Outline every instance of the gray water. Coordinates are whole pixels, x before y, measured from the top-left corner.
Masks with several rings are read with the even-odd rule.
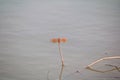
[[[50,43],[50,38],[65,37],[69,40],[65,43],[61,44],[62,52],[64,56],[65,61],[65,65],[62,76],[62,80],[81,80],[79,79],[88,80],[99,80],[98,77],[93,76],[100,76],[105,80],[104,77],[108,78],[112,76],[116,77],[120,76],[120,72],[114,72],[103,74],[86,70],[85,67],[92,62],[103,57],[110,56],[120,56],[120,0],[0,0],[0,80],[55,80],[59,78],[60,69],[61,65],[57,44]],[[80,70],[80,73],[76,74],[76,70]],[[114,78],[110,80],[120,80]],[[120,64],[118,60],[116,63]]]

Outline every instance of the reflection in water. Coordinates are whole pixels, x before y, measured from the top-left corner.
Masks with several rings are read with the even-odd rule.
[[[105,65],[107,66],[114,67],[116,70],[120,72],[120,67],[115,65],[107,64]]]
[[[86,69],[88,69],[92,71],[99,72],[103,73],[112,71],[116,70],[120,72],[120,67],[116,66],[117,65],[106,64],[106,66],[114,67],[112,69],[108,70],[104,70],[104,71],[93,69],[92,66],[99,62],[104,60],[115,59],[120,59],[120,56],[113,56],[111,57],[105,57],[95,61],[96,62],[93,62],[86,67]]]
[[[61,68],[59,76],[59,80],[62,80],[62,76],[64,68],[64,66],[61,66]]]
[[[59,78],[56,80],[62,80],[63,70],[64,70],[64,66],[61,66],[59,73],[58,72],[59,76],[58,74]],[[47,80],[50,80],[49,76],[50,72],[51,71],[48,71],[47,76]]]
[[[48,70],[47,76],[47,80],[49,80],[49,72]]]

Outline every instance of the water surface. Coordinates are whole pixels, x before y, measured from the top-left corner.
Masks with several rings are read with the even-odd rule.
[[[64,37],[68,38],[68,42],[64,44],[61,44],[63,53],[65,60],[65,66],[63,72],[62,79],[67,80],[78,80],[86,78],[85,80],[100,80],[96,77],[90,77],[96,74],[99,76],[102,74],[94,72],[85,69],[86,66],[92,62],[102,57],[120,55],[120,0],[103,0],[105,1],[99,0],[0,0],[0,80],[47,80],[47,74],[49,73],[49,80],[55,80],[59,78],[60,69],[61,69],[60,57],[59,57],[57,44],[50,43],[50,39],[54,37]],[[120,73],[116,72],[107,73],[104,77],[108,78],[109,77],[115,77],[120,76]],[[77,70],[82,71],[79,73],[75,73]],[[114,78],[113,80],[118,80],[118,78],[116,79]],[[119,64],[119,61],[115,62]],[[82,73],[84,75],[79,75]]]

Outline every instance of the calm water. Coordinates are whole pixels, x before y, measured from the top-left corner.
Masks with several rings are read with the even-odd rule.
[[[68,38],[68,42],[64,44],[61,44],[63,53],[65,60],[65,65],[62,76],[62,80],[91,80],[102,80],[98,78],[104,79],[109,77],[109,80],[119,80],[120,72],[114,72],[103,74],[86,70],[85,67],[92,62],[100,58],[107,56],[111,56],[120,55],[120,0],[0,0],[0,80],[57,80],[59,77],[61,67],[60,64],[60,57],[59,57],[57,44],[50,43],[50,39],[54,37],[64,37]],[[120,64],[119,61],[116,61],[117,64]],[[112,78],[116,76],[118,78]],[[78,70],[81,72],[76,72]]]

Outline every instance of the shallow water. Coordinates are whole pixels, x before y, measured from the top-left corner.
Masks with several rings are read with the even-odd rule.
[[[103,57],[120,55],[120,17],[120,0],[103,0],[105,1],[99,0],[44,0],[0,0],[0,80],[47,80],[47,79],[51,80],[55,80],[59,78],[60,71],[61,67],[60,58],[58,52],[58,48],[57,44],[50,43],[50,39],[54,37],[64,37],[68,38],[68,42],[64,44],[61,44],[62,50],[65,60],[65,65],[62,76],[62,80],[78,80],[82,79],[87,80],[100,80],[95,74],[100,77],[105,79],[110,77],[114,74],[115,75],[111,77],[116,77],[120,76],[120,73],[116,71],[104,74],[104,77],[103,74],[90,71],[85,69],[86,66],[92,62]],[[80,70],[80,74],[75,72]],[[119,61],[116,61],[117,64],[120,64]],[[118,80],[118,78],[111,79],[114,80]],[[82,73],[84,75],[79,75]]]

